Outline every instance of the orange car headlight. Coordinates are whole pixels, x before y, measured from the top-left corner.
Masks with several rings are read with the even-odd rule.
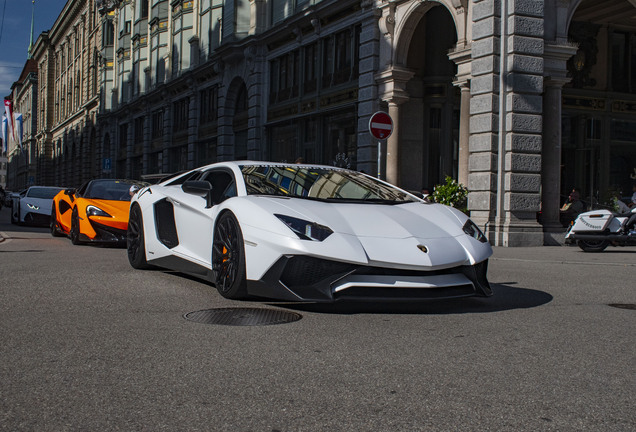
[[[112,217],[111,215],[99,208],[95,206],[91,205],[88,205],[86,209],[87,216],[95,216],[108,217]]]

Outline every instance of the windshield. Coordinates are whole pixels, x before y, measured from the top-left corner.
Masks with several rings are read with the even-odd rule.
[[[130,201],[132,197],[130,189],[133,185],[138,186],[139,189],[149,185],[149,183],[139,181],[123,180],[97,180],[90,183],[84,195],[85,198],[121,201]]]
[[[32,198],[47,199],[52,199],[64,188],[53,188],[39,187],[37,188],[30,188],[28,191],[27,196]]]
[[[245,182],[248,195],[267,195],[304,198],[339,202],[398,203],[419,202],[415,198],[395,187],[383,183],[375,179],[354,171],[335,169],[325,167],[245,165],[241,167]]]

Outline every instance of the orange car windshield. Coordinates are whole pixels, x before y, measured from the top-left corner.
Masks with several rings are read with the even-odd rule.
[[[140,188],[146,186],[147,184],[143,182],[126,181],[116,180],[99,180],[91,182],[84,195],[84,198],[123,201],[130,201],[132,196],[130,192],[131,186],[135,185]]]

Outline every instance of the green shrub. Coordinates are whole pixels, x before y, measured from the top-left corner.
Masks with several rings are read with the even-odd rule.
[[[466,187],[450,177],[451,176],[446,176],[444,185],[436,185],[433,192],[432,197],[433,201],[453,207],[467,214],[467,203],[468,191]]]

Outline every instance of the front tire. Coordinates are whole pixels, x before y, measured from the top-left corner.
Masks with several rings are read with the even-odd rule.
[[[128,224],[127,235],[127,253],[129,261],[132,267],[136,269],[149,269],[154,267],[147,263],[146,257],[143,224],[143,218],[140,207],[136,204],[134,204],[131,210]]]
[[[609,245],[609,241],[605,240],[600,240],[596,241],[592,240],[578,240],[576,245],[585,252],[601,252],[606,249]]]
[[[214,231],[212,254],[212,267],[214,278],[214,282],[217,289],[222,296],[229,299],[244,299],[248,298],[246,277],[246,269],[243,236],[238,222],[235,216],[231,212],[227,212],[222,214],[216,224]]]
[[[54,203],[52,208],[50,224],[51,235],[54,237],[62,237],[63,235],[59,230],[56,215],[56,210],[55,203]]]
[[[71,219],[71,225],[70,234],[71,241],[73,245],[81,245],[85,243],[80,240],[80,234],[79,219],[77,207],[75,207],[72,214]]]

